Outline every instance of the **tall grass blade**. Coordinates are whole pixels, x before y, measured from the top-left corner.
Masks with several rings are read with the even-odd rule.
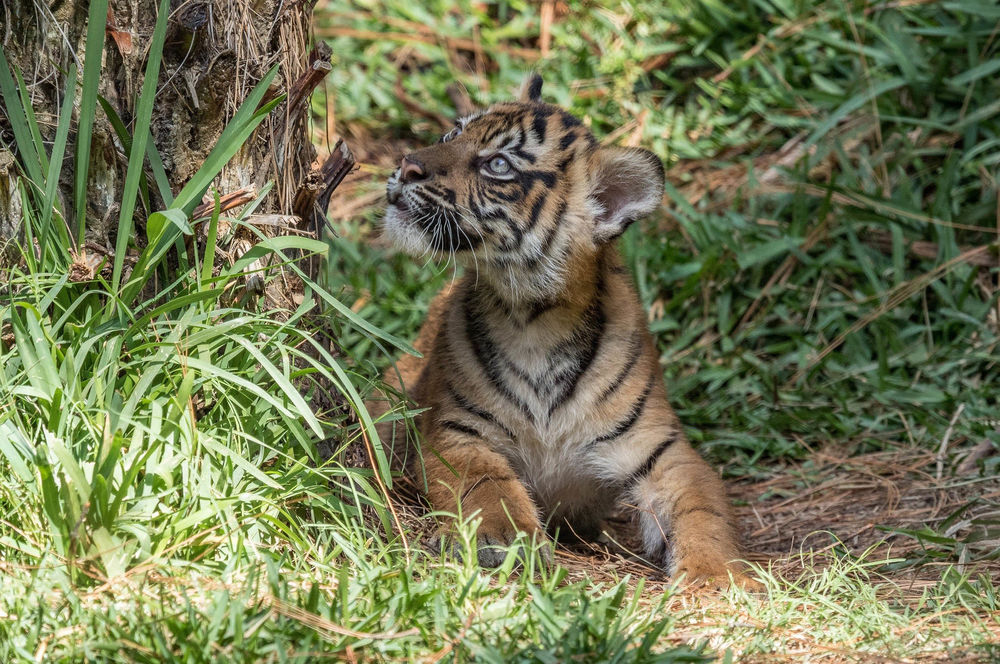
[[[142,177],[146,143],[150,134],[149,129],[159,73],[169,11],[169,0],[161,0],[156,22],[150,44],[149,53],[144,80],[136,113],[136,119],[125,182],[122,192],[121,210],[118,222],[113,271],[111,283],[114,293],[119,290],[125,258],[134,223],[133,217],[139,186],[139,181]],[[115,303],[112,299],[109,303],[109,311],[115,307]]]
[[[85,231],[86,199],[92,135],[106,29],[108,0],[92,0],[88,13],[88,22],[76,148],[74,204],[76,215],[76,239],[78,244],[82,243]]]
[[[151,170],[161,198],[167,207],[172,206],[174,198],[164,166],[160,155],[151,136],[147,138],[147,157],[149,160]]]
[[[31,97],[20,71],[15,70],[14,74],[20,95],[21,107],[27,122],[28,127],[38,160],[40,168],[40,173],[47,172],[49,164],[44,146],[44,142],[39,129],[37,119],[34,110],[31,105]],[[39,189],[43,186],[40,180],[34,184]]]
[[[38,234],[41,254],[44,254],[49,246],[48,240],[51,235],[57,240],[52,246],[54,252],[58,252],[60,260],[68,258],[66,251],[70,243],[68,234],[65,230],[65,212],[60,213],[60,222],[54,230],[50,225],[56,202],[56,198],[70,126],[74,108],[74,100],[76,81],[76,65],[71,65],[67,76],[66,87],[60,111],[60,116],[49,162],[49,167],[45,182],[45,192]]]
[[[252,133],[272,109],[284,100],[283,96],[273,99],[258,110],[257,106],[260,102],[277,72],[278,66],[274,65],[254,88],[240,106],[233,118],[221,134],[215,146],[199,169],[178,194],[171,207],[182,209],[189,214],[199,202],[213,180],[225,165],[243,145]]]
[[[218,192],[214,191],[214,205],[209,222],[206,239],[206,244],[199,289],[205,289],[210,288],[212,274],[215,258],[219,217],[220,217],[220,198]]]
[[[150,162],[151,170],[161,198],[168,207],[172,203],[173,197],[160,155],[150,135],[147,139],[146,155]],[[99,95],[98,101],[122,144],[126,153],[131,152],[132,138],[127,129],[115,110],[106,99]],[[151,209],[146,179],[142,178],[140,182],[140,191],[147,209]]]
[[[0,93],[5,111],[13,132],[18,150],[21,156],[21,161],[28,177],[33,183],[41,183],[43,179],[41,163],[29,126],[28,121],[23,109],[19,91],[11,74],[11,70],[2,49],[0,49]]]
[[[321,299],[332,307],[358,329],[376,338],[382,339],[406,353],[419,354],[410,344],[398,337],[374,325],[342,303],[327,290],[310,278],[283,252],[287,250],[298,250],[322,254],[329,250],[324,242],[308,238],[289,236],[282,236],[271,238],[260,236],[260,241],[232,265],[225,274],[230,277],[236,275],[244,268],[263,256],[273,252],[315,292]]]

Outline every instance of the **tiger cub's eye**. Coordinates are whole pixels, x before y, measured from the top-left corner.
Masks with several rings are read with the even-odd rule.
[[[495,156],[488,162],[487,166],[490,171],[495,174],[502,175],[506,174],[511,170],[511,166],[507,159],[501,156]]]

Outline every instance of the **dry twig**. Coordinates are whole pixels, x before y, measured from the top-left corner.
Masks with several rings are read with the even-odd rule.
[[[952,417],[941,441],[936,457],[936,478],[939,482],[942,478],[947,449],[954,426],[966,406],[963,402],[958,407]]]

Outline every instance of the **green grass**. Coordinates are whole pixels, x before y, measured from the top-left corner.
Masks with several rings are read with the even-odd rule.
[[[82,115],[98,114],[92,43],[78,84],[75,71],[61,78],[66,95],[56,126],[40,129],[19,76],[0,61],[0,91],[18,151],[29,248],[14,265],[0,265],[0,636],[0,661],[244,662],[373,661],[677,662],[892,657],[998,659],[998,587],[969,566],[997,557],[996,498],[986,498],[917,530],[886,529],[922,542],[923,551],[889,559],[884,549],[850,553],[845,545],[775,563],[759,596],[734,590],[718,598],[693,598],[655,578],[643,582],[615,563],[588,574],[563,555],[552,569],[533,554],[519,572],[512,554],[497,572],[429,554],[386,507],[384,462],[357,469],[317,450],[356,447],[369,422],[361,401],[419,326],[431,296],[452,275],[370,247],[380,212],[368,210],[327,244],[298,238],[263,238],[237,265],[213,275],[214,245],[174,253],[194,231],[188,216],[221,167],[280,99],[259,107],[266,81],[239,111],[202,169],[163,211],[148,210],[148,186],[158,186],[158,157],[139,119],[130,130],[116,120],[131,164],[116,263],[81,281],[68,279],[79,218],[66,219],[54,187],[65,154],[87,164],[89,146],[72,144],[72,99],[78,96]],[[621,244],[651,318],[673,402],[699,447],[732,476],[765,477],[828,445],[858,453],[897,447],[936,451],[958,407],[950,453],[987,437],[1000,444],[996,422],[1000,351],[996,270],[955,259],[971,246],[997,258],[997,165],[1000,160],[1000,16],[990,3],[691,2],[575,3],[551,25],[552,55],[537,59],[538,4],[525,2],[472,3],[336,2],[321,4],[316,21],[336,52],[328,90],[343,132],[382,141],[430,142],[441,129],[428,117],[451,114],[446,87],[457,79],[480,104],[507,97],[531,67],[546,76],[545,97],[584,117],[605,140],[634,140],[656,151],[671,166],[666,213],[627,233]],[[330,252],[323,277],[298,309],[275,315],[241,293],[241,269],[266,254],[291,272],[295,253]],[[131,274],[120,263],[137,219],[147,234]],[[148,112],[158,80],[152,71],[138,109]],[[356,191],[384,185],[381,163]],[[979,483],[997,474],[995,456],[981,463]],[[484,46],[479,56],[452,41],[474,37]],[[78,170],[72,176],[77,203],[89,178]],[[913,241],[934,243],[931,257],[913,253]],[[163,27],[151,38],[150,54],[162,49]],[[776,166],[774,156],[789,144],[793,157]],[[368,31],[396,33],[378,40],[362,38]],[[396,96],[397,78],[411,103]],[[461,533],[468,551],[472,522]]]

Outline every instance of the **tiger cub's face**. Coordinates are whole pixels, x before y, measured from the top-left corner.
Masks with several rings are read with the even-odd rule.
[[[454,257],[511,296],[538,299],[551,297],[566,289],[575,269],[591,268],[600,246],[619,236],[632,221],[658,208],[663,193],[663,167],[657,156],[647,150],[599,146],[590,131],[566,111],[540,101],[541,79],[535,76],[528,78],[519,101],[497,104],[460,120],[437,144],[406,155],[388,183],[385,231],[396,247],[413,255],[433,254]]]

